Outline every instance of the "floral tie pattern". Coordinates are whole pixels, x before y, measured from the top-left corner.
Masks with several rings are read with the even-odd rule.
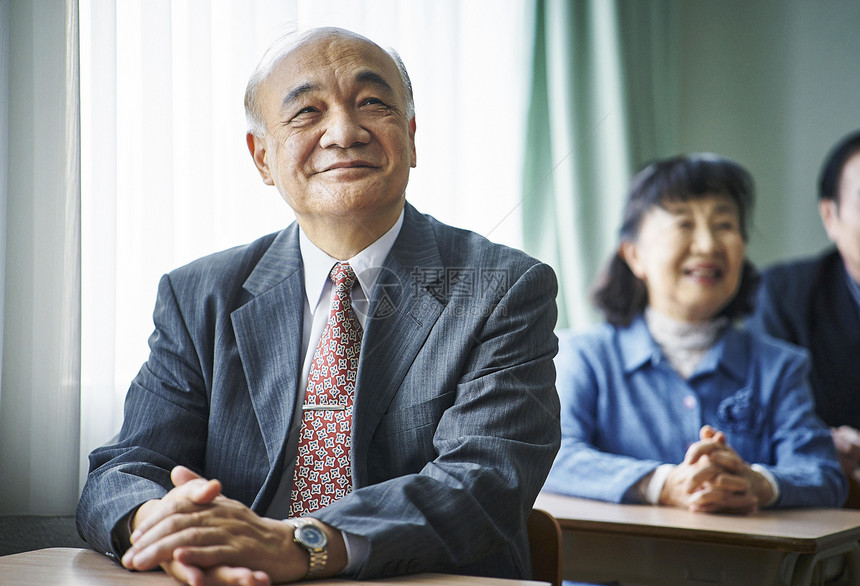
[[[290,518],[303,516],[328,505],[352,491],[350,453],[353,400],[362,335],[362,328],[352,308],[351,290],[356,280],[355,272],[348,263],[337,263],[331,270],[329,277],[334,282],[335,290],[329,318],[315,352],[309,373],[299,440],[291,498]]]

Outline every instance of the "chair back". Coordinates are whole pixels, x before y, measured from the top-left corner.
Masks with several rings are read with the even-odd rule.
[[[561,586],[562,580],[562,533],[558,521],[549,513],[540,509],[532,509],[527,521],[527,529],[530,549],[532,572],[532,580],[548,582],[554,586]]]
[[[846,501],[844,505],[845,508],[860,509],[860,483],[855,475],[848,475],[849,493]]]

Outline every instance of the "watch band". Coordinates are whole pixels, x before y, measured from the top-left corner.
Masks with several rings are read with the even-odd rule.
[[[309,554],[309,564],[308,571],[305,577],[306,578],[310,579],[319,577],[323,572],[327,563],[327,548],[322,548],[318,550],[308,550]]]

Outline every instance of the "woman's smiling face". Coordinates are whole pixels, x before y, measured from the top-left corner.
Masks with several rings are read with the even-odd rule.
[[[638,235],[634,241],[623,241],[620,246],[620,253],[632,271],[646,285],[649,307],[679,321],[698,323],[713,319],[737,294],[741,279],[745,250],[737,205],[728,197],[716,193],[685,200],[667,200],[660,206],[654,206],[643,216]]]

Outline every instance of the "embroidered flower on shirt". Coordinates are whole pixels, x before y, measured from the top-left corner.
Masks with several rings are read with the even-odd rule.
[[[759,413],[752,401],[752,389],[746,388],[723,400],[718,407],[718,418],[723,429],[727,430],[742,431],[748,431],[756,429],[759,418]]]

